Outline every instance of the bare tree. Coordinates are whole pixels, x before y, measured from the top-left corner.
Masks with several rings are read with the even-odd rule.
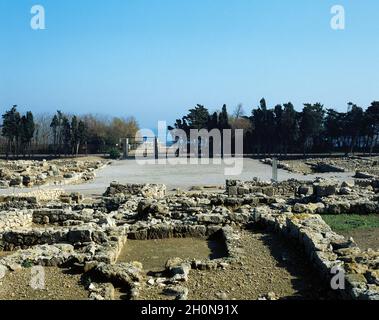
[[[36,146],[40,145],[41,146],[46,146],[52,143],[52,131],[50,126],[51,122],[52,115],[48,113],[40,113],[35,116],[35,121],[36,127],[34,135],[34,142]]]
[[[237,119],[238,119],[244,116],[245,114],[243,107],[242,103],[241,105],[240,103],[235,109],[233,113],[233,117]]]

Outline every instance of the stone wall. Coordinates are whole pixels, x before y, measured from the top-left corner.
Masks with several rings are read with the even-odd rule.
[[[187,225],[179,223],[177,224],[162,224],[151,225],[144,228],[135,230],[135,227],[131,226],[127,234],[128,239],[137,240],[163,239],[172,238],[194,237],[201,238],[207,237],[213,234],[221,229],[221,226],[215,227],[207,227],[203,225]]]
[[[1,242],[5,251],[12,251],[18,249],[25,249],[33,246],[45,244],[57,244],[61,243],[72,244],[78,246],[93,242],[100,244],[107,241],[107,237],[103,231],[95,229],[93,226],[88,225],[77,228],[58,228],[41,229],[23,230],[23,229],[11,231],[11,230],[3,232]]]
[[[322,220],[321,216],[317,215],[299,214],[276,214],[271,212],[269,208],[262,208],[254,211],[254,220],[264,225],[273,231],[277,232],[301,245],[310,261],[323,279],[330,283],[332,276],[332,268],[337,267],[345,272],[345,280],[346,290],[339,291],[344,298],[363,300],[379,300],[379,275],[378,271],[379,263],[379,252],[371,250],[365,251],[361,251],[352,240],[348,240],[332,231],[330,227]]]
[[[138,196],[146,198],[153,198],[157,199],[162,198],[166,195],[166,186],[162,184],[120,184],[116,182],[112,182],[104,194],[104,196],[109,197],[115,196],[121,194],[127,196]]]
[[[227,180],[226,183],[226,193],[230,196],[241,196],[251,194],[263,194],[267,196],[273,196],[277,195],[286,196],[294,196],[299,186],[306,183],[300,181],[294,180],[290,180],[282,182],[273,183],[256,180],[251,181]]]
[[[24,267],[30,267],[31,265],[48,266],[60,266],[70,261],[76,253],[73,246],[68,244],[61,244],[47,245],[45,244],[24,250],[20,250],[12,254],[0,259],[0,268],[5,267],[6,270],[15,271],[19,270]]]
[[[7,203],[11,202],[12,203],[21,202],[25,202],[29,204],[37,204],[37,197],[33,195],[0,195],[0,203]]]
[[[34,223],[43,225],[48,224],[55,224],[63,226],[67,222],[72,222],[76,221],[85,223],[86,222],[90,222],[93,218],[92,214],[94,210],[88,209],[90,210],[82,210],[82,212],[78,212],[72,211],[68,209],[37,209],[33,211],[33,221]]]

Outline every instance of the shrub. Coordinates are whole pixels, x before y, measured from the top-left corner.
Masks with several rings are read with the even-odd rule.
[[[117,148],[113,148],[109,150],[109,155],[111,159],[119,159],[121,157],[121,153]]]
[[[22,263],[22,267],[25,268],[29,268],[33,267],[33,262],[28,259],[24,260]]]

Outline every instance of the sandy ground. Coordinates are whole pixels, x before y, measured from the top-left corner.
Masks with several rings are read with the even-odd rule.
[[[375,250],[379,250],[379,228],[373,228],[369,229],[360,229],[343,232],[338,232],[348,238],[352,237],[361,249],[366,250],[370,248]]]
[[[97,195],[103,193],[112,181],[117,181],[121,183],[162,183],[167,185],[169,189],[175,188],[188,189],[192,186],[201,185],[224,185],[226,179],[230,179],[251,180],[256,177],[262,180],[270,180],[272,177],[272,171],[271,167],[261,163],[257,160],[249,159],[243,159],[241,171],[238,175],[225,175],[225,169],[233,167],[232,165],[218,164],[185,164],[180,165],[158,164],[140,165],[134,160],[128,160],[114,161],[112,165],[108,166],[97,172],[97,177],[93,181],[86,183],[74,185],[58,186],[44,186],[36,189],[44,190],[43,189],[57,188],[72,192],[76,191],[88,195]],[[278,170],[278,178],[280,181],[289,179],[312,180],[317,177],[334,178],[341,181],[346,180],[352,180],[353,173],[312,174],[308,175],[287,172],[283,170]],[[13,189],[0,190],[0,194],[8,194],[31,191],[37,188]]]
[[[53,267],[43,268],[44,269],[44,288],[38,286],[40,283],[37,277],[37,273],[33,273],[31,268],[7,273],[4,278],[0,279],[0,300],[83,300],[88,299],[89,294],[81,283],[81,275],[73,274],[67,270]],[[39,270],[38,275],[42,274]]]

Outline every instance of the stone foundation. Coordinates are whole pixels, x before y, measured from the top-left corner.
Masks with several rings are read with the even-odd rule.
[[[221,259],[200,261],[196,260],[180,261],[174,258],[167,266],[167,277],[149,279],[154,283],[161,281],[168,285],[184,282],[191,276],[190,269],[204,270],[223,269],[239,261],[241,250],[239,242],[239,230],[255,224],[264,225],[269,231],[278,233],[302,247],[307,257],[324,282],[330,283],[333,268],[337,266],[346,271],[346,290],[340,291],[342,298],[374,300],[379,299],[378,292],[379,283],[378,270],[379,252],[371,250],[362,252],[353,240],[346,239],[332,231],[319,214],[330,213],[376,213],[378,197],[371,183],[365,186],[346,183],[338,184],[332,181],[319,180],[312,182],[291,181],[276,183],[255,181],[245,182],[228,180],[225,194],[200,192],[168,194],[164,185],[121,185],[113,182],[103,197],[82,203],[79,194],[70,195],[70,201],[31,202],[29,210],[18,210],[20,204],[27,204],[27,198],[7,199],[8,210],[0,213],[0,250],[15,251],[10,255],[0,260],[0,265],[12,270],[30,265],[64,265],[74,267],[89,275],[92,271],[106,281],[115,285],[119,281],[129,285],[131,298],[138,296],[138,285],[131,285],[129,271],[136,265],[116,263],[121,251],[129,241],[186,237],[200,238],[219,237],[226,247],[227,256]],[[91,291],[95,299],[108,294],[111,286],[102,286],[94,282]],[[179,290],[183,299],[185,290]]]
[[[150,184],[129,184],[123,185],[113,181],[104,194],[104,196],[109,197],[122,194],[128,196],[138,196],[146,198],[152,198],[156,199],[163,198],[166,193],[166,185]]]
[[[333,276],[332,269],[337,267],[346,272],[346,289],[340,292],[341,296],[345,298],[364,300],[379,300],[378,278],[372,275],[377,273],[379,253],[372,250],[366,252],[362,252],[353,241],[348,240],[332,231],[319,215],[310,215],[304,214],[298,215],[270,213],[267,209],[266,213],[256,216],[256,221],[269,228],[271,231],[278,232],[302,246],[309,260],[319,273],[321,278],[329,282]]]

